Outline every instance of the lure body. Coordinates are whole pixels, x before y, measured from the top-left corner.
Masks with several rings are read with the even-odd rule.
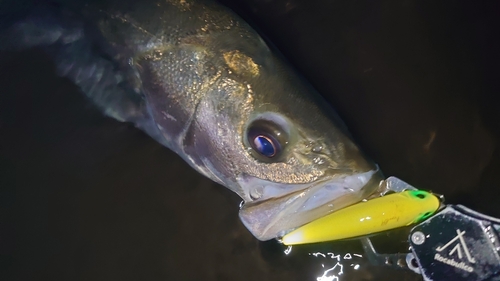
[[[430,216],[439,208],[440,202],[436,196],[428,192],[417,190],[411,190],[392,194],[353,205],[323,217],[301,227],[289,233],[283,237],[282,242],[286,245],[291,245],[321,242],[357,237],[405,226],[422,221]]]

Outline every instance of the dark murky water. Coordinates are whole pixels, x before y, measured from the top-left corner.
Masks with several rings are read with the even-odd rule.
[[[294,248],[287,256],[276,242],[259,243],[249,234],[237,218],[239,199],[231,193],[194,172],[181,159],[134,128],[103,117],[89,104],[69,81],[55,76],[53,67],[46,56],[34,51],[18,54],[0,53],[0,280],[315,280],[330,269],[323,280],[331,280],[342,271],[339,280],[420,280],[419,276],[408,272],[370,266],[365,259],[353,254],[363,254],[358,241],[352,241]],[[286,1],[240,0],[227,3],[250,17],[337,109],[365,151],[378,162],[387,175],[395,175],[419,187],[446,194],[449,202],[460,203],[498,217],[500,157],[498,149],[500,128],[500,104],[494,98],[499,91],[499,55],[497,7],[474,3],[437,4],[430,1],[403,1],[396,4],[349,1]]]

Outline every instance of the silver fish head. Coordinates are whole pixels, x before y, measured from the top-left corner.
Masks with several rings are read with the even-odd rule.
[[[132,63],[150,113],[159,132],[152,135],[163,144],[173,149],[198,171],[235,192],[245,201],[240,213],[241,220],[254,236],[261,240],[269,240],[326,214],[362,200],[377,188],[380,177],[377,166],[366,159],[342,128],[342,123],[308,83],[275,53],[267,45],[251,27],[229,10],[208,2],[168,0],[148,6],[143,2],[136,2],[125,16],[119,12],[110,20],[101,21],[100,28],[114,46],[133,46],[134,56]],[[118,41],[116,30],[122,31]]]
[[[199,128],[193,132],[189,146],[195,150],[199,171],[236,192],[245,201],[239,213],[241,220],[254,236],[261,240],[268,240],[279,236],[295,228],[334,211],[360,201],[372,193],[378,186],[381,176],[376,165],[367,160],[342,128],[343,124],[312,88],[288,66],[267,50],[241,48],[221,51],[219,64],[224,70],[212,85],[196,110],[196,123]]]

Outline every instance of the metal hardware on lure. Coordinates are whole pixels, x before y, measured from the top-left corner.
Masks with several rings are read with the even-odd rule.
[[[282,238],[282,242],[286,245],[291,245],[312,243],[337,240],[368,235],[374,233],[397,228],[420,222],[434,214],[440,205],[440,199],[431,193],[419,190],[409,190],[403,192],[391,194],[347,207],[316,220],[297,229],[289,233]]]

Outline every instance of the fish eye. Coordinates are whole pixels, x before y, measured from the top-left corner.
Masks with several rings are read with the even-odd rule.
[[[274,140],[268,136],[264,135],[259,135],[253,138],[253,147],[256,151],[265,156],[270,158],[275,156],[279,148]]]
[[[268,120],[255,120],[248,128],[246,137],[248,143],[252,148],[255,153],[260,159],[264,158],[269,160],[274,159],[279,157],[286,143],[286,135],[283,131],[278,124]]]

